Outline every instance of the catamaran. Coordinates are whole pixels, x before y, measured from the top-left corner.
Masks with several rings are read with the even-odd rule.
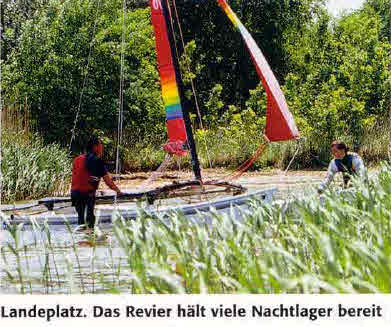
[[[166,115],[166,124],[168,139],[163,148],[169,157],[190,155],[191,159],[194,178],[188,181],[177,182],[153,189],[134,192],[128,192],[117,198],[111,195],[97,196],[97,203],[104,201],[132,201],[145,199],[148,204],[153,204],[157,199],[177,197],[182,197],[192,194],[222,193],[228,196],[216,201],[207,201],[203,203],[179,208],[186,212],[192,213],[212,207],[219,208],[225,208],[234,204],[239,205],[247,199],[248,195],[240,195],[247,191],[244,186],[232,183],[233,180],[241,176],[264,151],[269,143],[298,139],[300,135],[279,84],[262,52],[248,31],[232,10],[226,0],[215,0],[241,35],[248,50],[266,93],[267,106],[266,117],[266,126],[264,132],[265,143],[262,143],[252,157],[245,162],[232,174],[225,179],[215,180],[207,180],[203,178],[194,138],[186,100],[184,96],[184,87],[179,66],[178,55],[174,42],[174,31],[171,22],[174,19],[169,0],[149,0],[155,37],[158,68],[160,77],[162,94]],[[50,212],[62,208],[61,204],[71,202],[70,197],[51,197],[39,200],[31,204],[25,205],[3,207],[3,211],[18,211],[44,205]],[[274,190],[255,192],[264,199],[270,199],[270,195]],[[130,217],[136,216],[136,210],[132,213],[126,210],[122,212]],[[111,214],[107,212],[105,217],[110,218]]]

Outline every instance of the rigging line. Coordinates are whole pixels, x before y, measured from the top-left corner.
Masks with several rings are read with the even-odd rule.
[[[71,138],[69,145],[69,150],[71,150],[73,140],[74,140],[75,136],[76,126],[78,121],[82,103],[82,100],[84,93],[86,85],[88,74],[92,50],[92,44],[94,43],[94,39],[96,31],[97,24],[98,14],[100,10],[101,0],[97,0],[98,4],[95,16],[93,30],[92,37],[91,41],[89,45],[89,50],[86,67],[84,71],[84,77],[83,81],[82,88],[79,99],[78,107],[75,118],[72,131]]]
[[[300,143],[298,143],[297,148],[293,156],[284,172],[284,174],[285,176],[290,167],[297,155],[300,149]]]
[[[118,180],[120,170],[120,148],[122,143],[123,129],[123,110],[124,104],[123,100],[124,82],[124,63],[125,41],[126,17],[126,4],[125,0],[122,1],[123,17],[122,29],[121,46],[120,72],[120,95],[119,93],[120,101],[118,111],[117,137],[116,161],[116,175]]]
[[[170,164],[172,160],[172,156],[168,154],[166,154],[165,158],[158,168],[157,168],[145,182],[135,188],[138,189],[143,189],[153,183],[157,178],[161,176],[163,172],[167,169]],[[174,30],[173,19],[169,2],[168,0],[163,0],[161,1],[166,1],[170,23],[172,30]],[[177,42],[175,34],[173,34],[174,46],[177,53],[178,53]]]
[[[233,180],[238,178],[242,176],[252,165],[264,152],[266,150],[270,143],[262,143],[258,148],[255,153],[240,166],[234,171],[229,175],[222,180]]]
[[[136,188],[137,189],[144,189],[151,184],[158,178],[159,178],[168,167],[170,165],[172,157],[170,154],[166,154],[165,158],[158,168],[154,171],[148,179]]]
[[[174,48],[170,47],[172,52],[174,49],[175,55],[173,53],[172,63],[174,67],[176,79],[177,79],[180,102],[183,108],[183,112],[188,145],[192,159],[192,166],[195,178],[201,180],[201,169],[195,146],[195,142],[192,129],[190,116],[189,111],[185,106],[187,104],[186,97],[184,93],[184,86],[183,81],[181,77],[180,64],[178,56],[179,52],[178,51],[175,33],[174,34],[173,16],[171,12],[170,1],[168,0],[163,0],[163,3],[166,8],[166,15],[170,21],[170,25],[166,27],[171,28],[171,30],[169,33],[169,43],[172,43],[172,39],[174,42]]]
[[[285,169],[282,175],[280,175],[280,183],[283,183],[283,179],[286,177],[287,171],[288,171],[290,167],[297,155],[300,149],[300,143],[298,142],[296,151],[295,152],[293,156],[288,164],[287,168]],[[288,192],[290,192],[290,186],[288,182]]]
[[[117,135],[116,161],[116,166],[115,170],[116,172],[116,176],[115,180],[117,181],[119,180],[120,164],[120,148],[122,143],[123,123],[123,92],[124,86],[123,88],[124,82],[124,63],[125,41],[126,17],[126,0],[122,0],[122,28],[121,45],[120,68],[120,86],[119,99],[120,97],[118,112]],[[115,194],[114,198],[114,202],[115,208],[117,205],[117,197]]]
[[[2,161],[3,157],[2,155],[3,151],[2,146],[2,121],[3,115],[2,94],[2,41],[1,43],[2,37],[2,26],[0,26],[0,209],[1,207],[2,202],[3,186],[3,176],[1,166],[2,168]],[[1,209],[0,210],[0,214],[2,214]],[[1,11],[3,7],[4,6],[1,6]],[[0,15],[2,14],[1,12]]]
[[[173,16],[172,15],[171,8],[169,0],[166,0],[167,7],[168,9],[170,21],[171,27],[173,32],[172,34],[173,36],[175,49],[177,54],[179,54],[178,48],[177,45],[177,41],[176,36],[174,32]]]
[[[242,176],[251,166],[264,152],[270,144],[271,143],[270,141],[264,133],[263,136],[266,143],[261,143],[257,149],[251,157],[244,162],[237,168],[231,173],[222,179],[222,181],[231,180],[237,179],[238,178]]]
[[[190,77],[191,84],[194,97],[198,115],[199,120],[201,128],[204,129],[203,124],[202,117],[200,111],[199,105],[198,103],[198,99],[196,95],[196,92],[194,84],[193,79],[194,78]],[[180,33],[181,41],[183,49],[185,49],[185,46],[183,34],[181,24],[180,22],[175,0],[173,0],[173,4],[175,12],[177,24],[178,24],[179,31]],[[186,66],[188,70],[189,74],[191,72],[190,67],[188,62],[186,62]]]
[[[199,121],[201,129],[204,130],[204,128],[201,114],[198,99],[196,90],[193,78],[191,76],[191,70],[188,62],[186,62],[186,67],[189,73],[192,90],[193,95],[195,102],[196,107]],[[184,40],[181,24],[180,22],[175,0],[173,0],[173,4],[180,35],[183,49],[185,49],[185,45]],[[208,148],[206,140],[205,135],[203,135],[203,138],[210,168],[212,168],[212,165],[209,152],[209,148]]]

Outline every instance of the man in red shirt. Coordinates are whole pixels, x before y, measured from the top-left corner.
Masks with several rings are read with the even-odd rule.
[[[95,193],[98,188],[100,180],[102,177],[107,186],[119,195],[121,194],[120,190],[114,183],[101,158],[103,154],[103,145],[100,139],[96,137],[92,137],[87,144],[87,153],[80,155],[74,159],[72,174],[72,183],[71,194],[72,204],[75,208],[78,214],[78,225],[86,224],[89,228],[93,228],[95,224],[94,205],[95,207]],[[87,209],[86,215],[84,214]]]

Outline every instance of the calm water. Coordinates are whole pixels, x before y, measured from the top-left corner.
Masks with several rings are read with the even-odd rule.
[[[15,247],[15,240],[7,230],[0,230],[0,243],[2,250],[0,261],[1,268],[0,275],[0,293],[54,293],[58,294],[81,293],[99,293],[114,286],[121,287],[121,281],[126,278],[126,269],[121,269],[119,275],[118,266],[125,267],[127,263],[123,252],[113,236],[111,225],[103,225],[99,226],[102,232],[97,241],[96,246],[92,246],[92,237],[90,233],[76,231],[77,226],[71,225],[74,231],[70,233],[64,225],[52,225],[49,236],[46,231],[32,230],[32,226],[26,226],[18,235],[19,251],[17,256],[11,247]]]

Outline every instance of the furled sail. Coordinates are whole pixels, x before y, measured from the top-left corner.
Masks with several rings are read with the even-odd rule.
[[[161,81],[162,95],[166,113],[166,124],[168,136],[168,142],[164,145],[164,150],[169,153],[181,156],[187,154],[186,145],[187,139],[185,126],[183,117],[183,113],[177,84],[169,42],[166,23],[164,18],[161,0],[150,0],[150,6],[152,14],[152,23],[154,28],[158,66]]]
[[[262,81],[262,83],[267,95],[267,103],[266,126],[265,134],[269,141],[280,141],[294,139],[298,138],[300,136],[293,117],[288,108],[287,103],[278,82],[273,73],[263,54],[250,34],[229,6],[225,0],[217,0],[220,6],[225,12],[236,28],[238,29],[242,36],[250,53],[258,74]]]

